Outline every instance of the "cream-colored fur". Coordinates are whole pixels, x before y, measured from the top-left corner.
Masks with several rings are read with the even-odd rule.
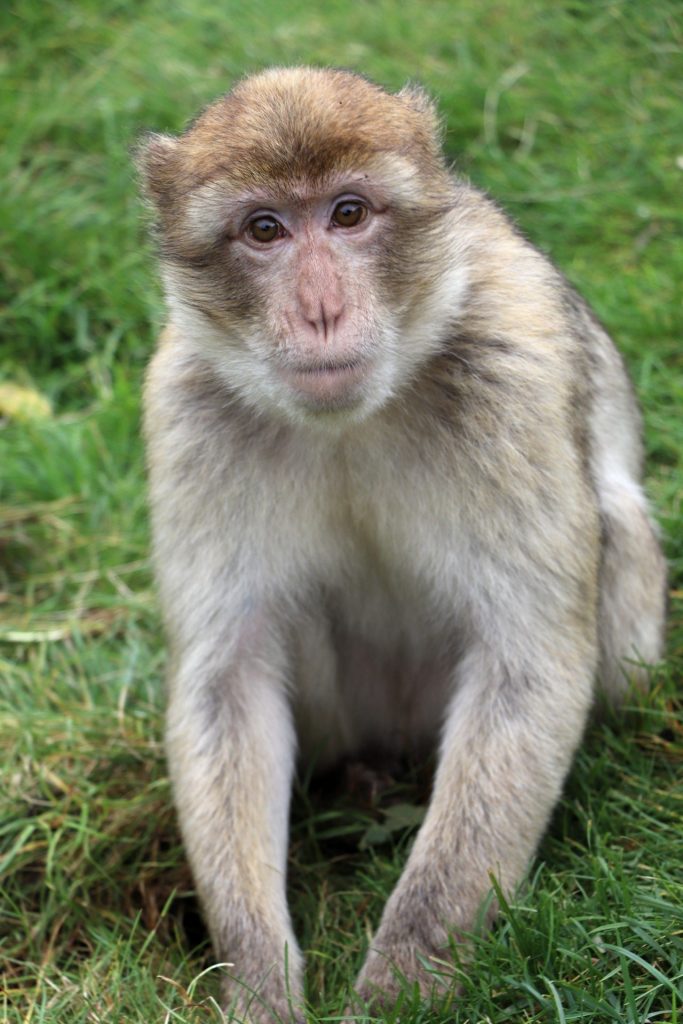
[[[145,397],[155,561],[173,665],[169,681],[168,755],[183,835],[218,958],[234,965],[225,1000],[254,1021],[301,1013],[301,960],[285,906],[288,800],[296,756],[321,765],[380,746],[389,752],[440,746],[433,800],[357,982],[363,997],[397,991],[396,971],[418,980],[427,995],[434,981],[419,958],[447,958],[447,940],[472,927],[494,873],[507,891],[520,882],[559,793],[580,740],[599,674],[611,700],[647,679],[624,659],[656,662],[660,655],[665,569],[640,485],[639,416],[619,356],[604,332],[550,263],[475,188],[450,177],[441,160],[428,103],[420,93],[392,95],[342,72],[280,71],[241,84],[178,140],[151,141],[141,157],[148,193],[159,207],[170,322],[152,362]],[[280,334],[290,277],[275,268],[274,257],[242,251],[232,229],[226,249],[211,224],[253,200],[269,208],[307,187],[302,209],[333,183],[367,184],[376,215],[363,244],[328,236],[309,257],[348,267],[349,324],[338,348],[366,361],[366,373],[354,403],[313,410],[288,389],[276,360],[314,351],[313,334]],[[303,183],[294,162],[313,145],[306,105],[323,135],[331,97],[376,107],[382,154],[373,151],[372,134],[323,181]],[[248,182],[251,123],[269,114],[272,180]],[[277,133],[295,104],[303,137],[294,153],[292,180],[277,178]],[[403,111],[415,126],[415,153],[406,152]]]

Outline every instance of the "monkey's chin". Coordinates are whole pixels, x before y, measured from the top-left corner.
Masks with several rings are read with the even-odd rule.
[[[287,368],[282,371],[282,375],[296,404],[300,409],[313,413],[338,412],[349,411],[361,405],[365,397],[365,384],[368,372],[367,365],[359,363],[344,364],[298,368]]]

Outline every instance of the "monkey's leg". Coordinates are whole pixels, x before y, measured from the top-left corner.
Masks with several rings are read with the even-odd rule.
[[[448,969],[438,964],[449,961],[449,934],[457,941],[462,933],[476,927],[479,909],[491,889],[490,875],[495,875],[503,890],[510,893],[522,878],[557,799],[574,752],[580,740],[589,707],[596,656],[589,642],[576,647],[584,652],[561,655],[562,637],[556,635],[559,663],[553,664],[552,652],[537,650],[514,665],[481,642],[470,648],[460,667],[458,688],[448,714],[431,803],[403,873],[388,902],[356,986],[363,999],[394,997],[404,976],[409,982],[418,981],[424,995],[440,988],[438,976],[426,970],[420,960],[434,958],[434,970],[448,978]]]
[[[203,909],[219,961],[229,964],[224,993],[226,1008],[234,1006],[238,1017],[254,1022],[289,1021],[293,1015],[303,1017],[297,1007],[301,994],[301,957],[292,931],[286,901],[285,883],[290,791],[296,742],[282,683],[282,672],[269,669],[264,659],[253,657],[227,668],[214,656],[186,658],[171,683],[167,731],[168,756],[181,828]]]
[[[662,654],[666,593],[666,565],[646,509],[644,497],[636,484],[627,479],[620,485],[602,486],[601,501],[603,532],[603,551],[600,582],[600,616],[599,621],[601,656],[598,674],[602,690],[610,703],[617,704],[627,695],[630,682],[644,690],[649,682],[648,670],[636,662],[656,663]]]

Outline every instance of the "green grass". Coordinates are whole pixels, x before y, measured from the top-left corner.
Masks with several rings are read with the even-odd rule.
[[[451,1006],[426,1010],[407,997],[400,1020],[500,1024],[683,1022],[683,717],[679,690],[683,660],[683,484],[682,213],[683,24],[678,0],[465,0],[278,3],[201,0],[16,0],[0,10],[0,182],[0,378],[38,390],[52,401],[53,415],[29,422],[8,418],[0,426],[0,712],[2,747],[0,826],[0,958],[2,1019],[9,1022],[220,1022],[210,955],[174,820],[162,752],[163,646],[149,568],[139,411],[140,377],[163,313],[130,165],[129,147],[145,128],[174,130],[241,73],[272,63],[312,62],[356,67],[392,88],[417,78],[441,99],[448,151],[463,171],[494,194],[588,297],[624,351],[645,410],[649,492],[663,528],[672,588],[668,662],[655,677],[651,696],[623,722],[592,725],[526,886],[462,970],[462,994]],[[302,786],[295,805],[289,884],[298,933],[307,952],[310,1003],[318,1018],[339,1016],[367,940],[415,833],[393,806],[419,802],[419,783],[411,776],[371,810]]]

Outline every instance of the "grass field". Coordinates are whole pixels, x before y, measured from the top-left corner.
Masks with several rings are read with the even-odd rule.
[[[29,390],[18,398],[0,387],[0,774],[0,1014],[11,1023],[219,1022],[216,978],[173,815],[162,749],[163,647],[149,567],[139,408],[140,378],[163,312],[129,158],[129,147],[143,129],[174,130],[242,73],[273,63],[310,62],[354,67],[393,88],[414,77],[438,96],[447,126],[447,149],[462,171],[492,192],[590,300],[625,354],[645,411],[649,492],[661,524],[672,573],[668,663],[653,675],[652,694],[622,722],[592,725],[525,888],[463,970],[463,992],[449,1007],[429,1011],[409,999],[400,1011],[401,1024],[448,1021],[495,1024],[683,1022],[683,616],[683,348],[681,205],[683,190],[683,19],[679,0],[478,0],[240,3],[234,0],[15,0],[0,10],[0,291],[0,380]],[[360,810],[343,798],[327,801],[303,785],[295,806],[289,887],[297,929],[307,955],[312,1020],[338,1018],[369,935],[414,835],[419,785],[409,778],[378,809]]]

